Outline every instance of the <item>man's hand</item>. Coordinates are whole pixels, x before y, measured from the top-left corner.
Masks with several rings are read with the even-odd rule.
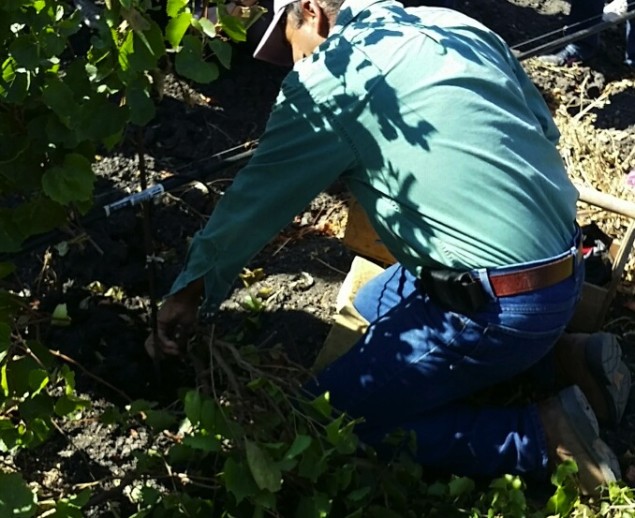
[[[195,326],[198,308],[200,303],[203,290],[203,283],[201,279],[190,283],[187,287],[167,298],[161,306],[157,315],[157,326],[156,335],[153,331],[145,343],[146,352],[153,358],[160,354],[178,355],[185,345]]]

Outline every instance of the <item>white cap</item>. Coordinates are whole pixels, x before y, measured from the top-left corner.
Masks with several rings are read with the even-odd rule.
[[[291,49],[285,38],[285,28],[279,23],[287,6],[298,0],[274,0],[273,7],[273,18],[269,25],[253,55],[255,58],[282,66],[292,66],[293,62]]]

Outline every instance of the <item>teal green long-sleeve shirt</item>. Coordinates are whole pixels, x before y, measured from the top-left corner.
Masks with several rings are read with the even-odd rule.
[[[204,278],[206,300],[203,309],[213,311],[226,296],[234,280],[246,263],[318,194],[340,177],[365,209],[380,238],[401,264],[416,274],[421,267],[442,266],[460,270],[507,265],[550,257],[566,250],[574,231],[576,192],[568,178],[556,145],[559,135],[544,101],[502,39],[479,23],[455,11],[431,8],[406,9],[392,0],[346,0],[326,41],[312,54],[297,63],[284,81],[257,151],[217,205],[204,229],[193,238],[184,268],[173,284],[172,294],[197,278]]]

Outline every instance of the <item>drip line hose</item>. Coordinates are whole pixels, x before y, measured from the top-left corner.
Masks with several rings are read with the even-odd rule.
[[[611,21],[602,21],[590,27],[578,30],[572,33],[552,41],[538,45],[525,51],[519,50],[519,47],[523,47],[530,43],[544,39],[550,35],[574,28],[585,22],[581,22],[570,26],[566,26],[559,30],[513,46],[512,49],[515,53],[518,60],[520,61],[543,54],[584,38],[597,34],[611,27],[635,18],[635,11],[630,11]],[[633,2],[629,7],[635,4]]]
[[[196,168],[191,174],[179,174],[157,183],[139,192],[132,194],[114,202],[91,210],[88,214],[80,219],[79,224],[85,226],[107,218],[121,210],[134,207],[151,200],[166,192],[176,189],[190,183],[202,181],[213,174],[246,162],[255,152],[258,141],[250,141],[244,145],[211,156],[218,161],[214,164]],[[40,247],[67,239],[68,235],[60,229],[56,229],[49,232],[27,239],[18,252],[0,254],[0,262],[32,251]],[[228,153],[237,149],[242,150],[233,154]]]

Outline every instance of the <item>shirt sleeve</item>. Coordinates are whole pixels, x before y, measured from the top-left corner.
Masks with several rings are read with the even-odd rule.
[[[233,183],[216,206],[205,227],[194,236],[182,271],[174,282],[170,293],[175,293],[196,279],[204,277],[205,299],[200,311],[211,313],[216,310],[229,291],[236,277],[251,258],[255,255],[318,194],[327,187],[344,172],[353,167],[355,160],[354,151],[334,125],[336,114],[326,112],[314,100],[295,72],[291,72],[284,82],[256,152],[248,164],[237,175]]]

